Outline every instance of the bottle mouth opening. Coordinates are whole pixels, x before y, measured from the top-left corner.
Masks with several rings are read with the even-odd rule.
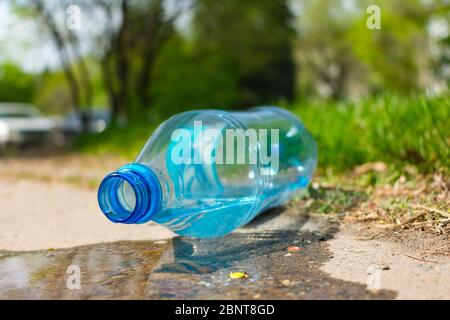
[[[120,223],[143,223],[149,221],[154,213],[159,209],[161,202],[161,191],[159,183],[155,175],[151,169],[143,165],[137,164],[131,164],[120,168],[120,169],[106,176],[103,180],[99,188],[98,195],[98,201],[100,208],[107,218],[113,222]]]
[[[123,222],[130,218],[136,207],[136,192],[133,187],[133,183],[126,176],[119,173],[113,173],[105,178],[102,183],[99,190],[99,201],[100,207],[104,214],[111,220],[115,222]]]

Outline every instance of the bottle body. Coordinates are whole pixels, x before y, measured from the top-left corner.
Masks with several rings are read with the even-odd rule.
[[[136,198],[146,190],[159,188],[159,195],[151,197],[158,208],[147,217],[137,223],[152,220],[169,228],[180,235],[204,238],[222,236],[247,223],[260,212],[283,203],[290,199],[296,191],[307,186],[315,169],[317,157],[317,148],[313,139],[299,120],[287,111],[273,107],[262,107],[243,112],[228,112],[217,110],[202,110],[183,113],[176,115],[165,122],[154,132],[134,163],[151,170],[160,185],[139,189],[133,186],[134,180],[124,181],[123,185],[118,193],[128,205],[129,211],[135,211],[137,204],[144,208],[146,200]],[[99,201],[103,211],[106,214],[101,202],[101,193],[104,194],[106,189],[99,193]]]

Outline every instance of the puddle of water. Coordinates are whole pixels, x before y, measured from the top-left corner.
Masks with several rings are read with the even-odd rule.
[[[213,299],[354,299],[394,298],[395,293],[384,291],[374,294],[367,291],[365,286],[332,278],[318,268],[331,257],[326,242],[328,236],[310,232],[301,232],[290,230],[277,230],[279,231],[235,233],[221,239],[205,240],[179,238],[173,239],[173,250],[161,258],[159,265],[149,277],[147,292],[147,298]],[[229,274],[237,271],[245,272],[250,276],[245,279],[230,279]],[[287,246],[300,246],[300,253],[287,254]]]
[[[12,253],[0,258],[0,298],[7,299],[75,299],[141,298],[145,296],[144,290],[147,276],[151,273],[162,255],[168,249],[169,245],[155,244],[151,242],[115,242],[117,243],[101,244],[49,251],[40,251],[21,253]],[[74,274],[68,266],[79,266],[81,289],[69,289],[68,284]]]
[[[261,230],[258,220],[252,225],[223,238],[203,240],[184,238],[178,238],[165,242],[121,242],[101,244],[49,251],[39,251],[23,253],[9,253],[0,257],[0,298],[5,299],[153,299],[297,299],[360,299],[393,298],[395,293],[387,291],[381,291],[376,294],[368,292],[365,286],[332,278],[319,269],[323,263],[330,259],[330,253],[325,240],[333,235],[329,230],[326,235],[315,232],[301,231],[301,226],[306,223],[294,217],[292,223],[286,224],[286,216],[281,215],[282,225],[290,228],[279,230]],[[66,282],[74,274],[67,274],[67,268],[72,265],[80,266],[80,289],[69,289]],[[230,279],[229,273],[240,271],[248,273],[248,279]],[[297,245],[302,249],[297,253],[287,254],[287,246]]]

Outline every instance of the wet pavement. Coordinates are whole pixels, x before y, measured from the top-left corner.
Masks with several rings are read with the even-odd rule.
[[[0,298],[5,299],[212,299],[394,299],[396,294],[390,291],[369,292],[364,285],[332,278],[319,269],[325,262],[332,258],[326,241],[338,230],[336,223],[317,218],[302,216],[288,210],[275,210],[256,219],[248,226],[223,238],[207,240],[180,238],[164,241],[119,242],[98,244],[67,249],[45,250],[18,253],[0,252]],[[247,278],[231,279],[229,273],[239,271],[247,273]],[[288,253],[288,246],[300,246],[299,252]],[[78,267],[81,277],[74,279]],[[79,280],[80,289],[73,285]]]

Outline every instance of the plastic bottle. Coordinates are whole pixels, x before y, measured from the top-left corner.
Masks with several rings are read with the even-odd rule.
[[[152,221],[167,227],[180,235],[201,238],[222,236],[247,223],[259,213],[272,207],[278,206],[289,200],[298,190],[306,187],[310,181],[316,166],[317,148],[314,140],[297,117],[285,110],[275,107],[261,107],[242,112],[229,112],[218,110],[199,110],[177,114],[160,125],[150,138],[134,162],[126,165],[105,177],[98,190],[98,202],[103,213],[113,222],[134,224]]]

